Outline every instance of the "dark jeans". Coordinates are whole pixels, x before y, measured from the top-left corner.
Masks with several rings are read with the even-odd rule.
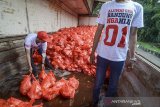
[[[35,63],[34,65],[34,60],[32,56],[33,54],[32,48],[30,53],[32,54],[30,54],[31,60],[31,64],[33,71],[32,71],[35,76],[37,75],[37,69]],[[46,64],[48,68],[49,67],[51,69],[53,69],[52,65],[50,63],[48,58],[46,56],[45,61],[45,66]],[[39,46],[38,48],[38,52],[41,56],[43,51],[43,50],[41,46]]]
[[[93,101],[94,105],[98,104],[99,98],[100,90],[103,84],[106,77],[106,71],[109,66],[110,66],[111,73],[110,76],[108,90],[106,91],[106,95],[104,96],[109,97],[115,97],[117,94],[117,87],[120,75],[122,71],[124,65],[124,61],[111,61],[103,58],[99,56],[97,58],[96,78],[95,83],[93,91]]]

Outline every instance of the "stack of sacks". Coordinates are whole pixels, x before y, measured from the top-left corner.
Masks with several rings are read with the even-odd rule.
[[[69,78],[69,80],[65,80],[63,77],[61,80],[56,81],[56,79],[53,73],[53,71],[49,71],[49,72],[47,75],[44,70],[42,70],[39,75],[39,80],[38,80],[32,75],[25,75],[21,83],[20,88],[20,93],[27,96],[32,100],[40,99],[43,98],[47,100],[51,100],[55,98],[56,96],[61,95],[65,97],[66,98],[74,98],[75,92],[79,85],[79,81],[74,77]],[[63,89],[66,88],[66,90]],[[31,80],[32,78],[32,82]]]
[[[54,33],[49,36],[52,41],[51,43],[48,43],[47,55],[50,60],[52,65],[56,68],[64,70],[80,72],[83,72],[88,75],[92,75],[95,76],[96,74],[96,69],[95,65],[90,64],[90,57],[93,41],[94,35],[97,28],[96,26],[82,26],[78,27],[74,27],[61,29],[58,31]],[[37,51],[33,56],[35,59],[35,64],[40,63],[41,59],[40,55],[37,54]],[[108,74],[107,74],[109,78],[109,71],[108,73],[107,71]]]

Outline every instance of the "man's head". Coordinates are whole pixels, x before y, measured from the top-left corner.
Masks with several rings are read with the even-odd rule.
[[[44,31],[39,31],[37,34],[37,42],[41,42],[42,43],[47,42],[51,42],[51,40],[48,36],[48,34]]]

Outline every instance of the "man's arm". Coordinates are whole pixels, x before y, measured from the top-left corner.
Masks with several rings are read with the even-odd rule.
[[[129,53],[130,59],[135,59],[135,53],[137,40],[137,34],[138,28],[136,27],[131,27],[129,39]]]
[[[45,64],[46,52],[47,51],[43,52],[42,53],[42,69],[46,68],[45,67],[44,64]]]
[[[104,26],[105,25],[99,24],[98,25],[94,38],[92,50],[92,53],[95,53],[95,49],[96,50],[100,37]]]
[[[27,60],[29,67],[29,71],[32,72],[31,60],[30,55],[30,49],[27,49],[25,48]]]
[[[131,27],[129,39],[129,50],[127,54],[126,65],[128,73],[129,72],[133,69],[134,65],[135,60],[136,62],[135,54],[137,39],[137,31],[138,31],[137,27]]]
[[[94,38],[92,50],[90,60],[90,61],[93,65],[95,59],[94,56],[95,51],[97,47],[99,40],[101,36],[102,31],[104,27],[104,25],[102,24],[98,24],[98,25]]]

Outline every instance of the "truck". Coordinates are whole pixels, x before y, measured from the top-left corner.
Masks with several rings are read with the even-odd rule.
[[[22,78],[19,73],[20,72],[26,71],[27,67],[27,62],[24,47],[24,40],[25,36],[29,33],[34,33],[40,30],[47,31],[45,32],[51,33],[55,32],[62,28],[65,28],[81,26],[96,26],[97,15],[92,15],[93,9],[95,9],[98,3],[102,3],[110,0],[0,0],[0,11],[1,15],[0,24],[0,91],[0,98],[8,98],[11,96],[16,96],[18,92],[20,82]],[[147,52],[145,57],[145,55],[139,51],[137,51],[136,54],[137,61],[135,66],[133,70],[129,72],[125,69],[122,74],[119,82],[118,91],[118,97],[160,97],[160,66],[159,64],[160,60],[157,56],[155,63],[153,58],[148,58],[149,56]],[[52,107],[54,106],[59,107],[66,107],[66,105],[72,107],[90,107],[92,99],[92,90],[94,81],[94,77],[86,75],[82,73],[78,74],[74,74],[79,78],[81,84],[77,94],[74,99],[67,100],[59,98],[59,97],[53,101],[49,102],[44,101],[44,107]],[[150,103],[149,107],[153,105],[153,103]],[[18,95],[19,98],[23,98],[22,96]]]

